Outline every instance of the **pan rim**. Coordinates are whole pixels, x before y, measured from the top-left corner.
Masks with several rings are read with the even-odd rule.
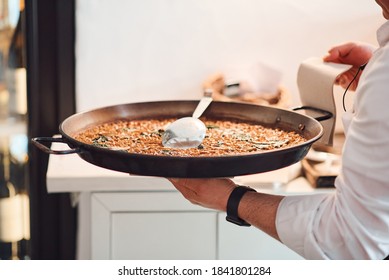
[[[119,107],[148,105],[166,103],[192,103],[197,104],[198,100],[192,100],[185,99],[181,100],[168,100],[144,102],[127,103],[100,107],[87,111],[80,112],[72,115],[65,119],[59,126],[59,131],[61,135],[71,142],[76,143],[74,144],[82,149],[88,148],[86,150],[91,149],[100,152],[106,152],[113,153],[116,155],[127,155],[133,157],[156,158],[168,158],[178,160],[187,160],[194,161],[194,159],[223,159],[241,157],[247,157],[256,156],[264,154],[283,152],[287,150],[298,149],[315,142],[323,136],[324,130],[320,122],[313,117],[301,114],[288,109],[278,108],[256,104],[218,101],[213,101],[214,104],[226,104],[244,106],[248,106],[258,108],[264,108],[281,112],[292,115],[297,114],[304,118],[313,122],[320,127],[320,131],[315,136],[299,144],[293,146],[255,152],[237,154],[233,155],[215,156],[181,156],[159,155],[154,155],[137,153],[133,153],[121,150],[112,150],[108,148],[100,147],[85,143],[77,140],[69,134],[65,132],[64,126],[68,122],[85,114],[89,114],[103,110],[113,110]],[[109,120],[112,121],[120,119],[120,118]]]

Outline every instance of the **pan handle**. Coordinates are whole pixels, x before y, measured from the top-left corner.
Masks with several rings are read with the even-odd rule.
[[[41,143],[63,143],[67,144],[66,140],[61,137],[62,138],[46,137],[36,137],[31,139],[31,142],[37,147],[41,150],[49,154],[63,155],[66,154],[80,153],[82,149],[78,148],[75,148],[67,150],[54,150]]]
[[[293,111],[304,110],[308,110],[315,111],[315,112],[323,114],[323,116],[315,117],[316,120],[320,122],[321,121],[323,121],[329,119],[333,117],[333,114],[331,112],[324,110],[309,106],[300,106],[302,107],[293,108]]]

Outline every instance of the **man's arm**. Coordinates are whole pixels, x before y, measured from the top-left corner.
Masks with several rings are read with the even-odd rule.
[[[226,211],[227,203],[229,197],[232,191],[236,186],[234,182],[228,179],[169,179],[173,184],[183,195],[187,199],[194,204],[221,211]],[[238,216],[242,219],[278,240],[279,240],[275,223],[278,206],[283,197],[284,196],[273,195],[254,192],[246,192],[239,203],[238,212]]]

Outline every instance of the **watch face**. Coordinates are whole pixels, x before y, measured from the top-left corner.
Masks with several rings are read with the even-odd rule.
[[[240,226],[249,226],[247,227],[251,226],[250,224],[239,218],[235,218],[228,216],[226,216],[226,219],[227,221]]]

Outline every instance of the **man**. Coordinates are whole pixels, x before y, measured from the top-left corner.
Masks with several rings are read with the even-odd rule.
[[[333,194],[302,195],[296,196],[281,196],[259,193],[246,188],[238,187],[229,179],[170,179],[176,188],[191,202],[212,209],[229,212],[229,220],[242,225],[251,224],[277,239],[307,259],[383,259],[389,255],[389,20],[377,31],[377,37],[380,47],[375,51],[371,46],[350,43],[332,48],[324,61],[351,64],[355,66],[349,72],[339,77],[338,83],[344,86],[351,82],[357,69],[361,68],[362,74],[356,78],[353,88],[357,87],[354,108],[350,108],[344,117],[346,136],[342,157],[342,169],[335,183],[336,188]],[[381,6],[384,18],[389,19],[389,0],[375,0]],[[368,61],[366,67],[359,67]]]

